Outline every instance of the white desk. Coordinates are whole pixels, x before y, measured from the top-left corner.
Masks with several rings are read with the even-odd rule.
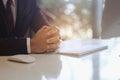
[[[101,52],[86,56],[78,58],[67,56],[56,54],[49,54],[31,55],[35,57],[36,57],[37,61],[35,63],[29,64],[24,64],[7,61],[8,56],[1,56],[0,59],[0,80],[93,80],[93,74],[95,74],[99,73],[99,79],[96,80],[120,80],[120,59],[118,56],[120,53],[120,41],[115,41],[109,40],[111,41],[105,41],[110,44],[108,50],[102,51]],[[100,56],[100,62],[99,71],[101,72],[92,73],[96,71],[94,71],[92,59],[92,55],[96,55],[94,54],[99,54]]]

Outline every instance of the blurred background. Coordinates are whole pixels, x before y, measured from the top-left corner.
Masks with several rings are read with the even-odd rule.
[[[90,39],[94,38],[101,39],[106,38],[114,41],[120,41],[120,37],[119,39],[120,33],[120,11],[119,12],[120,6],[120,0],[39,0],[40,6],[43,13],[46,19],[49,23],[51,25],[56,25],[60,29],[60,33],[62,37],[63,40],[76,39]],[[92,80],[118,80],[120,72],[115,70],[119,68],[115,68],[118,66],[112,65],[114,64],[110,62],[117,61],[118,63],[119,59],[115,57],[118,57],[119,51],[120,46],[115,46],[113,49],[113,46],[110,52],[102,52],[102,54],[94,54],[93,56],[89,56],[87,59],[83,59],[83,63],[89,63],[85,65],[89,68],[89,66],[92,62],[92,72],[93,70]],[[87,80],[91,80],[89,79],[84,79]],[[110,75],[112,74],[113,76]]]
[[[100,21],[102,14],[102,9],[104,4],[104,0],[39,0],[42,5],[40,6],[42,10],[42,11],[50,24],[53,25],[55,25],[59,27],[61,34],[63,40],[74,39],[83,38],[87,39],[90,38],[94,38],[95,35],[95,38],[98,38],[98,36],[101,30],[100,27]]]

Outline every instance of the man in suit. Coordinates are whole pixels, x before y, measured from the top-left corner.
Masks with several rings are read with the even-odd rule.
[[[14,26],[12,30],[10,31],[9,32],[8,25],[9,27],[9,22],[6,16],[7,16],[6,8],[7,0],[0,0],[0,55],[9,55],[20,54],[37,53],[48,52],[56,50],[58,47],[60,35],[59,37],[59,31],[56,27],[52,26],[51,27],[47,26],[46,27],[47,23],[45,20],[45,19],[40,12],[40,9],[38,5],[37,4],[37,0],[13,0],[12,6],[12,10],[13,16]]]

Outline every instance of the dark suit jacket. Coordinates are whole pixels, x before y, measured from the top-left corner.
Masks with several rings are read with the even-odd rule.
[[[7,28],[8,23],[6,19],[5,12],[4,4],[3,4],[2,0],[0,0],[0,55],[6,55],[23,54],[27,54],[26,37],[30,37],[31,36],[31,32],[36,32],[41,26],[46,25],[46,23],[40,12],[40,9],[38,5],[37,0],[17,0],[17,9],[16,20],[15,29],[12,31],[14,32],[8,33]]]

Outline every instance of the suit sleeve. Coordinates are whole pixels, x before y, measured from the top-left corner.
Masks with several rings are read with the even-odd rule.
[[[14,55],[17,54],[28,54],[27,49],[27,39],[25,38],[29,37],[33,38],[31,37],[34,36],[34,32],[35,34],[42,26],[47,25],[47,23],[45,19],[41,13],[40,11],[40,7],[38,6],[36,2],[38,0],[33,0],[29,1],[31,0],[25,0],[29,2],[26,4],[28,6],[25,6],[29,8],[27,12],[26,10],[26,14],[28,12],[30,12],[29,17],[26,18],[25,21],[26,19],[25,27],[26,27],[28,28],[25,28],[29,30],[30,27],[30,30],[30,31],[26,37],[23,33],[22,36],[19,37],[19,35],[17,35],[18,38],[7,38],[9,37],[4,38],[0,38],[0,56]],[[18,28],[15,32],[15,35],[19,30]],[[20,38],[20,37],[22,37],[24,38]],[[24,25],[23,23],[22,25]],[[31,34],[32,36],[30,36]]]
[[[27,47],[26,43],[27,39],[23,38],[18,38],[20,39],[14,38],[9,38],[11,39],[5,38],[7,39],[3,38],[1,39],[0,40],[0,56],[14,55],[17,54],[27,54]]]

